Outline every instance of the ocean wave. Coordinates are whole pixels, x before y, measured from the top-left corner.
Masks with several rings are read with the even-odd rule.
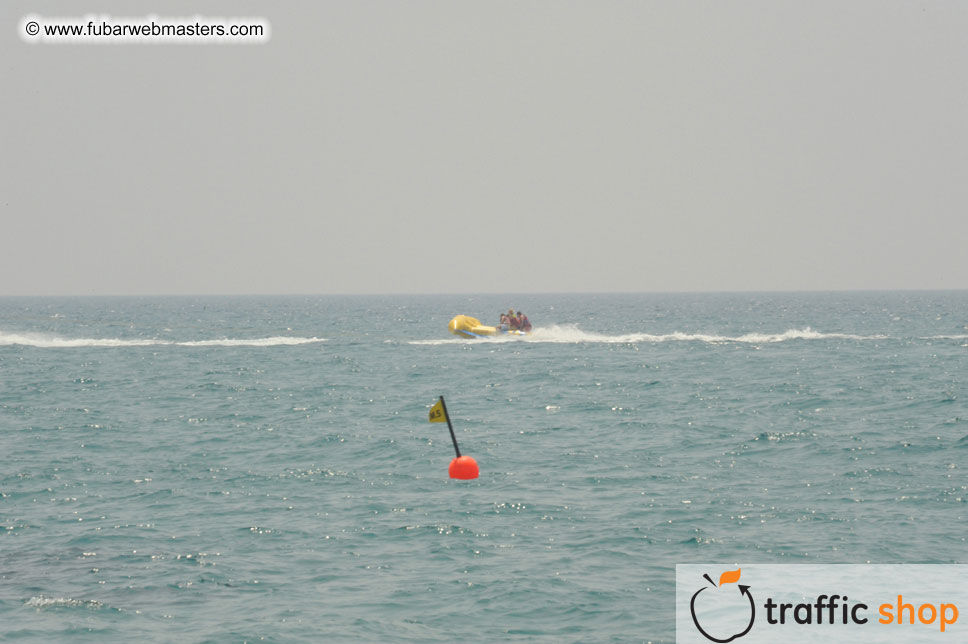
[[[860,335],[840,333],[822,333],[807,327],[800,329],[791,329],[781,333],[749,333],[737,336],[730,336],[714,334],[676,332],[665,334],[633,333],[614,335],[609,335],[581,330],[577,325],[553,325],[535,328],[528,336],[497,336],[474,339],[454,337],[443,339],[413,341],[409,344],[424,345],[485,342],[492,343],[520,342],[561,343],[567,344],[588,343],[632,344],[641,343],[682,342],[702,342],[714,344],[736,343],[757,344],[775,343],[793,340],[819,340],[836,339],[859,340],[879,340],[888,339],[887,335]]]
[[[259,347],[282,346],[291,346],[314,343],[325,342],[324,338],[313,337],[309,338],[284,336],[274,336],[272,337],[257,339],[228,339],[178,342],[171,343],[180,346],[250,346]]]
[[[193,341],[175,341],[154,339],[88,338],[66,338],[52,335],[36,333],[27,333],[17,334],[0,332],[0,346],[9,346],[16,345],[43,348],[135,347],[158,346],[219,347],[260,347],[289,346],[325,342],[326,338],[280,336],[246,339],[229,338]]]
[[[96,600],[80,600],[71,598],[59,597],[55,598],[41,595],[29,598],[23,605],[30,608],[40,609],[66,607],[84,607],[92,609],[99,609],[104,605]]]

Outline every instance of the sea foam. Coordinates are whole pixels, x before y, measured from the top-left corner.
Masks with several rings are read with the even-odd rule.
[[[242,346],[259,347],[288,346],[325,342],[326,338],[279,336],[245,339],[231,338],[191,341],[175,341],[156,339],[87,338],[68,338],[42,333],[5,333],[0,330],[0,346],[20,345],[42,348],[85,348],[98,347],[103,348],[161,346],[212,347],[238,347]]]

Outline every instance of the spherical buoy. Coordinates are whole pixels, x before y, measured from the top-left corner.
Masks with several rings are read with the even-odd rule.
[[[479,477],[479,469],[475,459],[469,456],[463,455],[452,460],[449,466],[449,478],[466,480],[475,479]]]

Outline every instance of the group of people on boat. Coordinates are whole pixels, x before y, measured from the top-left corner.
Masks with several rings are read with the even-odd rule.
[[[500,318],[500,329],[503,331],[518,331],[531,332],[532,326],[527,316],[520,311],[515,314],[514,309],[509,309],[507,313],[501,313]]]

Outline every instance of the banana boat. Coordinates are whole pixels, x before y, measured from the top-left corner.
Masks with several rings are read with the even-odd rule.
[[[519,330],[505,330],[499,327],[483,325],[478,319],[464,315],[458,315],[449,322],[448,327],[451,333],[458,336],[469,338],[502,335],[527,335],[527,332]]]

